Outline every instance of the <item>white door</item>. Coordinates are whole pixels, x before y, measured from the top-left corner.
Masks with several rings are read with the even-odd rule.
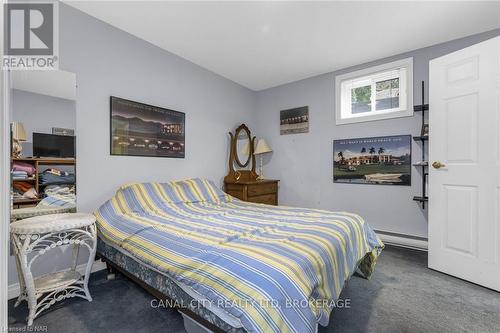
[[[500,291],[500,36],[430,61],[430,104],[429,119],[430,126],[429,161],[434,165],[429,167],[429,267],[495,290]]]

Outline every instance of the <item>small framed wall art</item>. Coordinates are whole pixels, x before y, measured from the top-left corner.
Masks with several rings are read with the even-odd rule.
[[[280,135],[292,134],[303,133],[309,133],[309,113],[308,106],[301,107],[290,109],[280,111]]]
[[[429,135],[429,124],[423,124],[422,127],[421,132],[421,136],[424,137],[428,137]]]

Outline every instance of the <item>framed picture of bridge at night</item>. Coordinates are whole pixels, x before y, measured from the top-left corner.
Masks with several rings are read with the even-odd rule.
[[[333,143],[333,182],[338,183],[361,184],[396,185],[411,185],[411,135],[399,135],[397,136],[389,136],[334,140]]]
[[[110,101],[110,155],[142,156],[157,157],[185,158],[185,113],[111,96]]]

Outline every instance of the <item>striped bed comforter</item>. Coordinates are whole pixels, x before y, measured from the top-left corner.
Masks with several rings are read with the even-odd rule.
[[[315,332],[317,324],[327,326],[331,310],[339,296],[345,282],[356,270],[368,278],[371,273],[377,257],[383,247],[382,243],[364,220],[355,214],[279,206],[271,206],[240,201],[224,193],[211,182],[203,179],[192,179],[176,182],[131,184],[120,188],[114,197],[101,206],[95,213],[98,223],[99,236],[116,247],[120,247],[137,258],[196,290],[208,300],[239,319],[247,332]]]

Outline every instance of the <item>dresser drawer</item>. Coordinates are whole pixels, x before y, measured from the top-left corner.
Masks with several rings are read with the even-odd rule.
[[[266,180],[262,181],[258,180],[249,181],[233,182],[224,182],[224,191],[230,195],[244,201],[274,205],[278,205],[278,180]]]
[[[237,184],[226,184],[225,187],[225,192],[228,194],[241,200],[245,200],[244,186]]]
[[[241,200],[245,200],[244,193],[243,191],[231,190],[226,190],[226,193],[232,196]]]
[[[249,197],[252,196],[260,196],[260,195],[276,193],[277,191],[277,183],[266,183],[268,184],[263,183],[263,184],[248,185],[248,189],[247,192]]]
[[[271,205],[277,205],[276,199],[276,194],[263,194],[265,195],[254,196],[248,197],[248,200],[246,201],[257,203],[259,203]]]

